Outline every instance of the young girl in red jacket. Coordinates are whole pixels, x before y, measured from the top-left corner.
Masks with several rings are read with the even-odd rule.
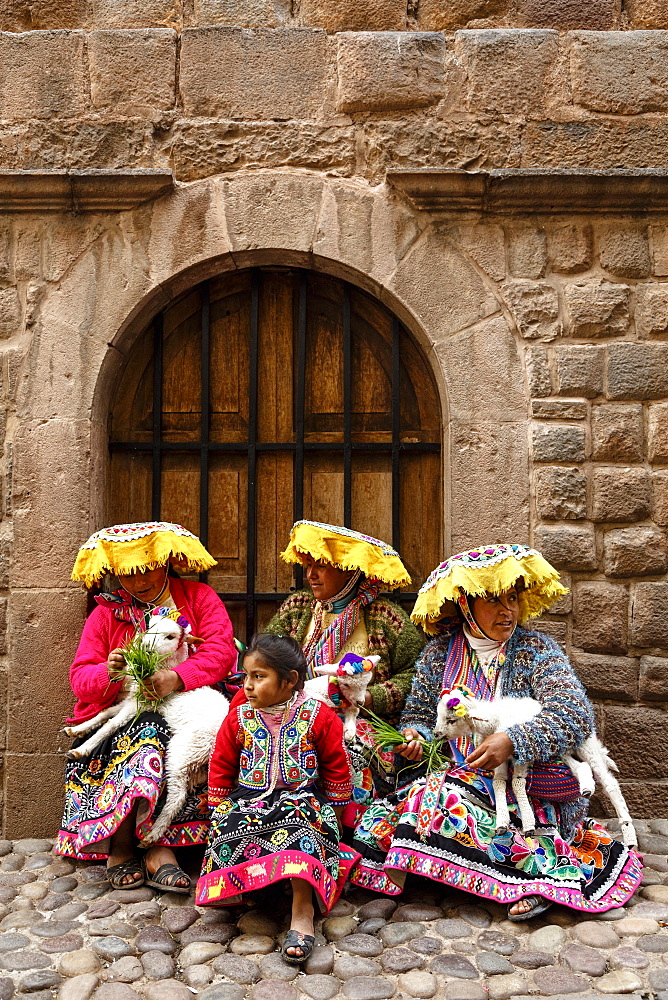
[[[352,792],[352,778],[340,718],[327,706],[303,693],[307,665],[299,643],[284,635],[265,634],[254,637],[244,657],[244,691],[247,701],[232,708],[219,731],[209,765],[208,802],[213,809],[208,846],[196,896],[197,905],[228,905],[238,902],[240,895],[288,878],[292,885],[291,926],[283,946],[283,957],[294,965],[306,960],[314,947],[314,895],[321,911],[329,911],[359,855],[339,844],[340,815]]]

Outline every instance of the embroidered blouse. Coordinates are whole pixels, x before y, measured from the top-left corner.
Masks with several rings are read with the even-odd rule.
[[[288,714],[287,720],[277,729],[266,721],[262,712],[252,708],[247,702],[231,708],[218,733],[209,763],[208,795],[209,805],[216,808],[237,786],[259,794],[274,788],[296,789],[317,785],[321,787],[329,799],[336,804],[344,804],[350,801],[352,790],[352,778],[349,760],[344,744],[342,722],[329,706],[300,692]]]

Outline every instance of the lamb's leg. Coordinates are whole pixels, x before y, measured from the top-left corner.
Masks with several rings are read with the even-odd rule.
[[[82,744],[67,751],[67,757],[76,760],[81,759],[90,753],[102,742],[121,728],[134,717],[135,711],[134,699],[128,699],[120,704],[119,710],[114,717],[109,720],[88,739]]]
[[[507,801],[506,788],[508,773],[507,762],[503,762],[493,771],[493,790],[495,798],[496,810],[496,834],[502,834],[507,832],[510,824],[510,818]]]
[[[356,724],[359,713],[359,706],[348,703],[344,710],[344,738],[345,742],[352,742],[356,736]]]
[[[535,817],[526,792],[526,778],[529,764],[525,763],[515,763],[514,768],[512,782],[512,788],[515,795],[520,813],[522,827],[522,831],[525,836],[533,836],[535,832]]]
[[[63,727],[62,731],[69,736],[76,738],[92,731],[107,720],[114,717],[120,709],[120,704],[114,704],[107,709],[100,712],[92,718],[76,725]]]
[[[590,798],[595,789],[595,784],[591,766],[585,761],[580,761],[570,755],[564,755],[563,759],[578,781],[581,793],[585,798]]]
[[[143,845],[152,845],[160,840],[186,801],[189,785],[189,777],[193,770],[200,766],[206,768],[215,737],[215,732],[205,746],[202,746],[202,734],[190,728],[185,728],[172,736],[167,749],[165,759],[165,771],[167,787],[167,796],[163,807],[143,841]]]
[[[620,821],[623,843],[628,847],[636,847],[638,843],[637,836],[630,813],[619,784],[612,772],[611,767],[615,767],[614,762],[610,760],[606,749],[597,736],[593,735],[586,740],[578,749],[578,753],[584,758],[591,767],[602,788],[608,796]]]

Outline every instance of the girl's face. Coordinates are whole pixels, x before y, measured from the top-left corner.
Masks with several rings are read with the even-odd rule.
[[[506,641],[512,634],[518,621],[519,611],[518,595],[516,589],[512,589],[499,596],[489,595],[482,597],[476,597],[471,603],[471,611],[481,631],[491,639],[500,642]]]
[[[297,671],[291,671],[288,679],[283,679],[276,670],[266,665],[263,659],[256,653],[247,653],[244,659],[244,691],[251,706],[256,709],[264,709],[287,700],[294,690],[298,682],[298,676]]]
[[[137,571],[128,575],[118,575],[119,582],[123,588],[134,597],[143,602],[148,603],[156,600],[165,588],[168,570],[166,566],[160,566],[153,570]]]

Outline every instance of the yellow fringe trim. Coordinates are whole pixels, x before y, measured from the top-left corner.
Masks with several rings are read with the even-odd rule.
[[[119,575],[129,575],[136,571],[151,570],[164,565],[170,560],[187,572],[202,572],[216,565],[216,561],[197,538],[184,536],[165,530],[161,530],[136,540],[115,541],[98,539],[94,548],[83,548],[79,550],[72,573],[72,580],[81,581],[88,587],[99,581],[105,573],[110,572]]]
[[[514,556],[510,556],[493,565],[472,567],[455,564],[449,574],[436,580],[433,586],[420,592],[411,616],[412,620],[430,634],[438,634],[437,621],[453,612],[444,605],[455,603],[460,590],[473,597],[489,594],[499,595],[509,590],[521,579],[525,585],[519,594],[519,623],[523,624],[530,618],[538,616],[545,611],[556,601],[568,593],[568,589],[560,583],[558,572],[538,553],[533,553],[519,561]]]
[[[387,555],[376,545],[364,540],[337,534],[311,524],[299,523],[292,529],[290,541],[281,557],[285,562],[303,564],[304,556],[309,555],[314,559],[334,566],[342,570],[361,570],[367,578],[380,580],[393,590],[411,584],[411,578],[398,555]]]

